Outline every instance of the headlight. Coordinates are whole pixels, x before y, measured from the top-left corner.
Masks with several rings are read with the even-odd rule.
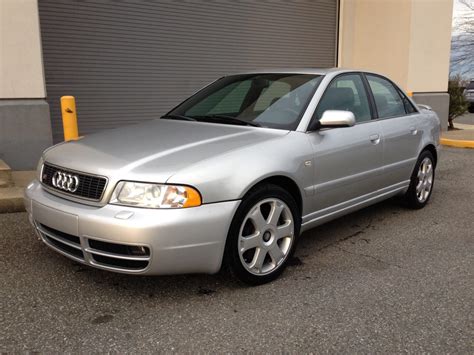
[[[136,207],[155,208],[180,208],[193,207],[201,205],[201,197],[198,191],[193,188],[187,186],[156,184],[122,181],[117,184],[110,201],[111,204],[123,205]]]

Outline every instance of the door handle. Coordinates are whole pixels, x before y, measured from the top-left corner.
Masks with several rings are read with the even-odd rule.
[[[372,144],[376,145],[379,144],[380,140],[380,135],[378,134],[373,134],[369,136],[369,138]]]
[[[410,132],[412,135],[416,135],[418,131],[417,130],[413,125],[411,128],[410,126]]]

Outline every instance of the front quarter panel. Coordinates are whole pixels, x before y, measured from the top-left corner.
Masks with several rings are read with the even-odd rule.
[[[306,213],[305,209],[307,198],[311,195],[314,177],[312,163],[313,156],[312,147],[305,133],[293,131],[284,136],[265,141],[222,154],[218,154],[214,157],[198,162],[176,173],[166,182],[172,184],[187,184],[195,187],[200,191],[204,203],[212,203],[240,199],[254,186],[259,182],[269,177],[276,176],[285,176],[295,181],[299,188],[303,203],[303,214]]]

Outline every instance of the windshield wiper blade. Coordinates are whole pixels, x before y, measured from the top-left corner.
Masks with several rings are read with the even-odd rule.
[[[196,119],[195,118],[182,115],[179,115],[170,114],[159,117],[162,119],[174,119],[179,120],[192,121],[196,121]]]
[[[197,118],[216,120],[226,121],[230,123],[233,123],[243,125],[247,125],[257,127],[261,127],[263,126],[258,123],[252,122],[251,121],[247,121],[231,116],[219,114],[214,114],[210,115],[198,116]]]

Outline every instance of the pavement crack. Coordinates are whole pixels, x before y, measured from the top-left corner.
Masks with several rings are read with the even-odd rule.
[[[321,251],[325,249],[329,248],[333,246],[336,246],[341,243],[365,233],[365,231],[371,227],[372,225],[372,220],[370,220],[366,226],[358,230],[347,236],[337,240],[332,243],[329,244],[318,249],[318,251]],[[368,239],[362,239],[368,243],[369,243]]]
[[[380,263],[387,265],[396,267],[402,270],[402,267],[396,264],[393,264],[374,256],[367,254],[350,251],[338,245],[342,243],[358,236],[365,233],[365,231],[372,227],[372,220],[370,220],[365,227],[361,228],[347,236],[337,240],[334,242],[322,247],[317,251],[321,251],[331,247],[334,247],[341,251],[349,254],[356,255],[372,259]],[[360,238],[368,244],[369,244],[370,240],[366,238]]]
[[[374,256],[367,254],[355,252],[350,251],[343,248],[337,245],[334,245],[337,249],[341,251],[349,254],[354,255],[360,256],[372,259],[378,262],[389,266],[393,266],[397,268],[402,269],[402,267],[396,264],[390,263],[384,260]]]

